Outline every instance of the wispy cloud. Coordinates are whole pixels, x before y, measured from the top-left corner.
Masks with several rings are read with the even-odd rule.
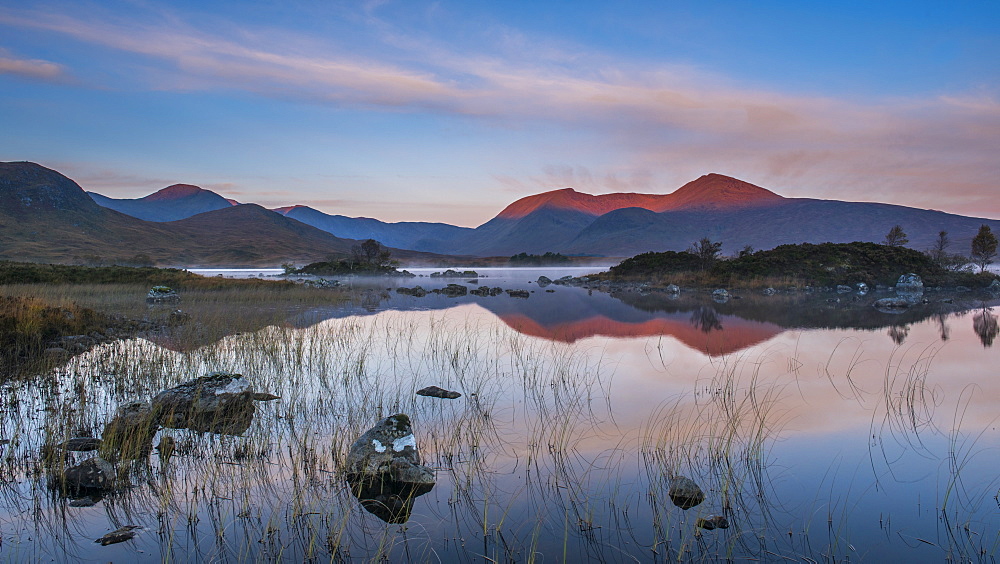
[[[0,74],[10,74],[34,80],[57,82],[67,82],[71,78],[64,66],[53,62],[37,59],[30,59],[18,58],[5,49],[0,48]]]
[[[52,14],[28,10],[0,12],[0,23],[66,35],[74,39],[146,57],[163,78],[148,86],[160,89],[242,89],[264,96],[333,105],[463,116],[505,127],[520,123],[549,123],[583,137],[581,143],[601,144],[618,159],[605,170],[575,162],[557,163],[531,177],[493,176],[497,183],[513,191],[570,185],[594,191],[667,189],[710,171],[733,174],[788,195],[895,201],[915,204],[949,197],[958,211],[1000,214],[1000,203],[982,209],[983,194],[995,194],[1000,165],[993,148],[1000,135],[1000,104],[991,94],[971,96],[961,93],[924,99],[846,100],[745,87],[705,70],[689,66],[619,60],[600,53],[545,42],[508,29],[488,30],[477,52],[437,39],[410,35],[376,18],[377,1],[360,16],[380,44],[380,49],[355,47],[276,29],[252,29],[218,25],[197,27],[173,15],[154,22]],[[41,62],[39,73],[55,73]]]

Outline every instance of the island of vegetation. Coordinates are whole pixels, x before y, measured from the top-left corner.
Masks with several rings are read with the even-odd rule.
[[[703,238],[686,251],[648,252],[629,258],[596,277],[606,280],[640,282],[655,285],[673,284],[697,287],[725,287],[758,288],[795,285],[822,287],[863,284],[873,287],[880,285],[892,286],[901,274],[918,273],[927,285],[943,287],[982,287],[990,285],[997,277],[985,270],[996,255],[997,239],[985,225],[973,240],[971,256],[949,254],[947,233],[941,231],[939,245],[925,253],[902,246],[906,242],[905,233],[896,225],[882,244],[867,242],[782,245],[769,250],[756,251],[746,247],[734,257],[720,257],[721,243]]]
[[[303,274],[321,276],[339,276],[348,275],[371,276],[414,276],[407,271],[398,269],[399,262],[391,258],[391,252],[377,241],[373,239],[369,239],[352,247],[351,254],[345,258],[311,263],[300,268],[296,268],[290,264],[283,265],[286,274]]]
[[[511,256],[508,261],[511,266],[542,266],[565,265],[571,263],[570,257],[563,255],[559,253],[547,252],[541,255],[530,254],[523,252],[518,254]]]

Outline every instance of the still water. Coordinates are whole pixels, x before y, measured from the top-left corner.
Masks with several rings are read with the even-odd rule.
[[[488,271],[474,284],[528,290],[529,298],[406,296],[394,289],[419,285],[429,289],[467,280],[419,278],[349,281],[360,289],[355,302],[297,310],[282,323],[183,348],[168,339],[134,340],[96,348],[41,379],[4,385],[3,440],[0,559],[122,561],[128,560],[501,562],[506,561],[909,561],[995,561],[1000,550],[1000,384],[993,296],[927,294],[929,303],[898,314],[880,313],[869,305],[874,296],[791,293],[714,302],[709,295],[609,294],[593,288],[537,287],[538,274],[559,278],[564,270]],[[280,400],[259,403],[247,428],[237,435],[162,428],[152,442],[172,436],[178,447],[170,458],[154,455],[118,464],[118,485],[85,508],[47,486],[54,470],[39,458],[43,445],[86,433],[97,436],[118,407],[214,370],[237,372]],[[381,418],[396,412],[410,415],[423,462],[435,470],[437,484],[414,501],[405,523],[386,523],[357,502],[342,478],[342,462],[351,442]],[[693,479],[705,493],[704,502],[685,511],[670,502],[668,480],[680,475]],[[93,540],[126,524],[141,527],[128,542],[101,547]],[[414,391],[430,384],[462,392],[461,399],[416,397]],[[700,530],[697,519],[725,515],[727,529]],[[66,466],[93,454],[71,453]]]

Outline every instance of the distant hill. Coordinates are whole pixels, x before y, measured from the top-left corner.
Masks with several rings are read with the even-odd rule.
[[[201,213],[227,208],[234,204],[214,192],[187,184],[174,184],[142,198],[134,199],[115,199],[93,192],[86,192],[99,205],[146,221],[163,222],[179,220]]]
[[[174,222],[148,222],[98,205],[76,183],[57,172],[33,163],[0,163],[0,259],[57,262],[127,261],[136,255],[146,255],[156,263],[188,266],[209,265],[276,265],[285,262],[305,263],[348,254],[356,241],[341,238],[252,204],[237,205],[207,212]],[[435,258],[418,253],[393,249],[393,256],[403,259]]]
[[[467,236],[472,233],[473,229],[441,223],[411,222],[388,223],[376,219],[360,217],[353,218],[340,215],[329,215],[307,206],[297,205],[274,209],[274,211],[340,237],[362,240],[367,239],[374,239],[386,246],[438,253],[449,253],[452,240]]]

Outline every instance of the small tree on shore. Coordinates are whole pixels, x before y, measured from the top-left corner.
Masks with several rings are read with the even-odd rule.
[[[883,243],[888,246],[896,247],[903,246],[909,242],[908,238],[902,227],[899,225],[894,225],[887,234]]]
[[[983,224],[980,228],[976,236],[972,239],[971,246],[971,257],[974,263],[980,267],[981,271],[985,271],[986,266],[992,263],[997,254],[998,239],[992,232],[989,226]]]
[[[947,256],[947,250],[950,245],[950,239],[947,231],[941,230],[929,253],[930,257],[939,265],[944,266],[944,263]]]
[[[722,243],[712,241],[707,237],[703,237],[697,242],[693,244],[692,248],[687,251],[698,256],[700,261],[702,270],[706,270],[711,267],[718,258],[721,251]]]

